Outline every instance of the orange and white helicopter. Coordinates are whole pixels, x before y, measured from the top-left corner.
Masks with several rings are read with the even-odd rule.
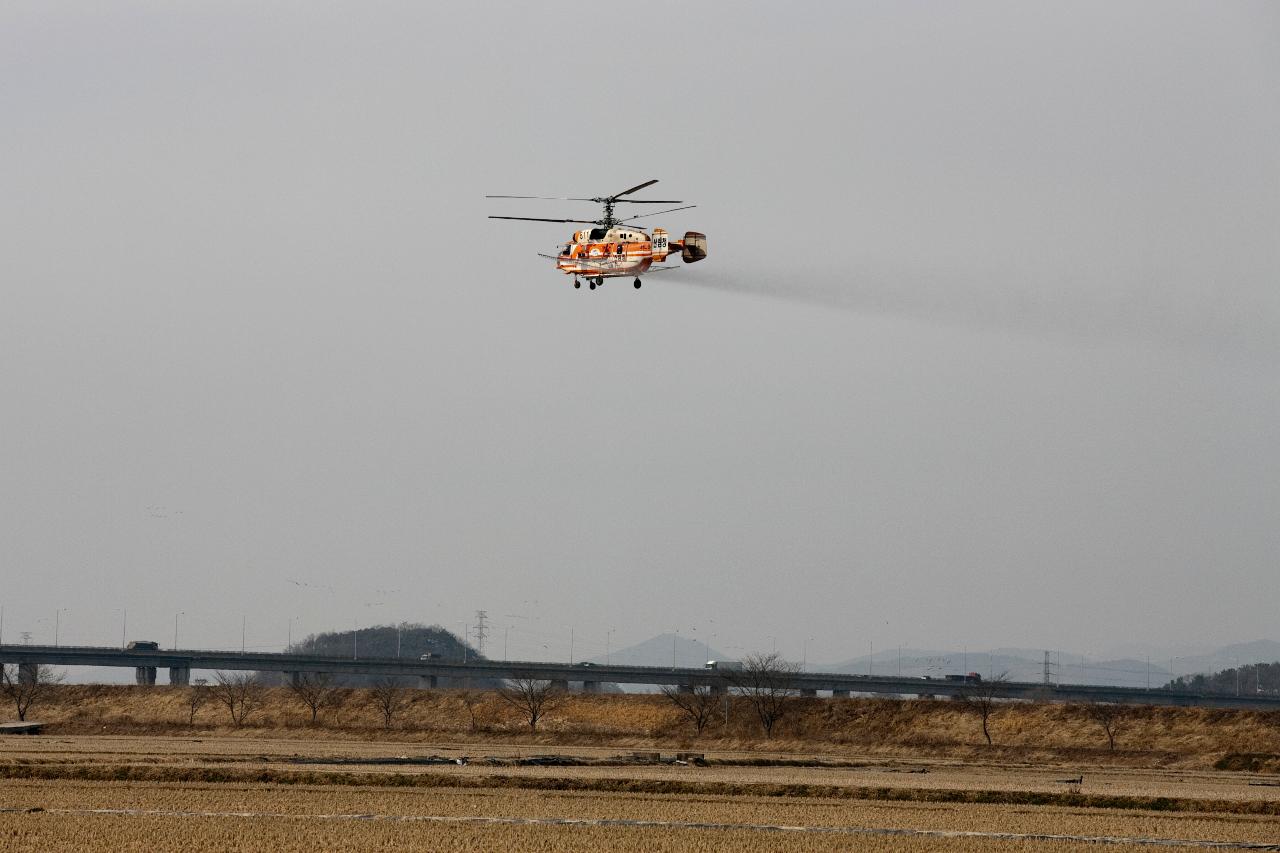
[[[574,288],[581,288],[580,277],[585,278],[592,290],[601,286],[606,278],[634,276],[634,287],[640,289],[642,275],[672,270],[679,267],[660,266],[671,253],[678,252],[685,263],[694,263],[707,257],[706,235],[689,230],[681,240],[670,240],[666,230],[654,227],[651,234],[642,226],[633,224],[634,220],[693,208],[697,205],[687,205],[653,213],[618,219],[613,215],[616,204],[684,204],[676,200],[631,199],[623,197],[657,183],[655,178],[611,196],[590,198],[543,197],[536,196],[490,195],[485,198],[589,201],[604,205],[604,215],[600,220],[587,220],[507,216],[489,216],[494,219],[581,224],[595,226],[575,232],[570,240],[563,244],[558,255],[539,255],[556,261],[557,269],[573,276]]]

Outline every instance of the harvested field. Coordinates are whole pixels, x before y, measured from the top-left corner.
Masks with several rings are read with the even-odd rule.
[[[1006,850],[1149,849],[1157,840],[1190,849],[1280,849],[1280,837],[1280,790],[1265,776],[1226,771],[1183,771],[1081,766],[1069,777],[1059,768],[989,762],[859,759],[817,754],[814,766],[741,766],[733,753],[707,753],[710,766],[607,762],[617,751],[571,747],[560,754],[605,762],[586,766],[517,767],[476,762],[474,756],[532,754],[500,744],[464,744],[431,753],[473,756],[467,765],[390,766],[376,762],[408,754],[430,754],[416,743],[225,738],[43,737],[0,740],[0,837],[23,850],[236,849],[372,849],[677,850],[730,847],[746,850],[807,850],[819,845],[874,850]],[[371,762],[354,766],[316,763],[336,756]],[[1079,785],[1056,780],[1084,775]]]

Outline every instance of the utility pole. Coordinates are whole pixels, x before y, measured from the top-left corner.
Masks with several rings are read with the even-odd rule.
[[[477,644],[477,653],[482,656],[484,653],[485,641],[488,635],[487,611],[483,610],[476,610],[476,616],[477,624],[474,630],[474,634]]]
[[[1046,650],[1044,653],[1043,668],[1043,685],[1049,685],[1052,683],[1052,675],[1050,657],[1050,653]]]
[[[870,643],[869,667],[868,674],[869,676],[873,676],[874,658],[874,643],[872,640]]]

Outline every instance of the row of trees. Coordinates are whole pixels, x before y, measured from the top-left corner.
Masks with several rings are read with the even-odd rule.
[[[800,670],[794,663],[786,661],[776,654],[748,656],[743,662],[743,669],[721,672],[722,683],[715,686],[663,687],[662,692],[674,706],[682,712],[699,736],[718,712],[723,712],[727,726],[730,694],[744,697],[757,719],[766,738],[771,737],[776,726],[792,707],[800,692],[794,685]],[[962,692],[956,697],[980,722],[982,734],[989,746],[993,744],[990,725],[992,717],[1001,703],[1007,672],[987,680],[966,683]],[[1133,708],[1113,703],[1091,702],[1084,706],[1086,714],[1103,729],[1111,751],[1115,751],[1116,737]]]
[[[213,684],[188,688],[189,722],[193,723],[196,711],[211,701],[226,708],[234,726],[239,727],[265,705],[267,686],[258,673],[246,672],[229,673],[217,672]],[[327,673],[302,673],[288,681],[286,686],[295,699],[309,711],[311,723],[316,723],[324,711],[338,708],[349,702],[353,693]],[[565,693],[550,682],[529,678],[509,680],[498,692],[499,697],[524,714],[532,732],[536,731],[538,722],[561,701]],[[412,702],[416,692],[401,679],[392,677],[376,679],[359,693],[359,701],[377,712],[386,728],[390,728],[401,713]],[[483,691],[467,689],[458,693],[470,717],[471,730],[478,729],[477,712]]]
[[[720,684],[662,688],[662,692],[700,736],[718,712],[723,714],[727,726],[731,695],[745,699],[767,739],[801,696],[795,684],[800,668],[776,654],[747,656],[741,669],[717,672]],[[341,707],[354,698],[376,711],[388,729],[413,699],[415,691],[399,678],[379,678],[357,693],[348,689],[328,673],[300,673],[286,682],[289,692],[309,713],[314,724],[325,711]],[[192,725],[200,708],[213,703],[226,709],[233,725],[239,728],[266,705],[268,684],[255,672],[218,672],[211,683],[189,686],[185,695],[185,708]],[[565,700],[567,692],[555,682],[529,677],[505,680],[495,693],[521,715],[533,733],[541,721]],[[62,680],[62,675],[46,664],[25,669],[7,665],[0,668],[0,692],[14,707],[20,720]],[[980,720],[982,733],[988,745],[993,743],[989,722],[1001,704],[1004,674],[985,681],[967,684],[958,699]],[[1087,715],[1104,731],[1110,749],[1115,750],[1116,738],[1133,708],[1113,703],[1092,703],[1084,705]],[[483,694],[478,689],[458,692],[469,714],[473,732],[478,728],[476,714]]]

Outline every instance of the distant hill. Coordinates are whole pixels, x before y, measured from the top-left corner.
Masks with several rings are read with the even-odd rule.
[[[486,659],[451,632],[437,625],[428,626],[418,623],[402,623],[398,625],[382,625],[352,630],[316,633],[288,647],[290,653],[311,654],[362,659],[373,658],[398,658],[414,660],[428,653],[439,656],[443,661],[482,660]],[[343,675],[340,679],[344,684],[359,686],[371,683],[374,679],[357,675]],[[496,686],[498,682],[475,679],[472,686],[490,688]],[[277,676],[268,676],[274,680]]]
[[[705,643],[672,633],[664,633],[634,645],[613,652],[607,656],[599,656],[591,659],[594,663],[603,664],[609,662],[620,665],[669,667],[703,667],[708,660],[722,659],[726,656],[712,649]]]
[[[402,623],[398,625],[382,625],[352,630],[316,633],[308,636],[303,640],[288,647],[289,653],[365,658],[417,658],[424,654],[431,653],[447,660],[483,659],[473,647],[465,643],[451,632],[437,625],[428,626],[418,623]]]

